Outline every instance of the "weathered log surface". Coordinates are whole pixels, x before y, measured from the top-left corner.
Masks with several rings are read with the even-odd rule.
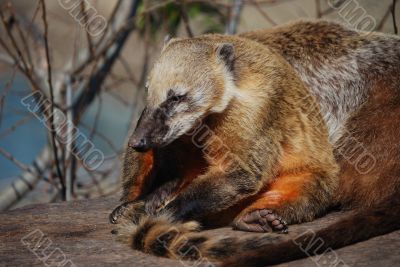
[[[167,259],[154,257],[140,252],[134,251],[123,244],[118,243],[110,232],[114,227],[108,223],[108,214],[117,204],[116,198],[103,198],[100,199],[62,203],[38,205],[34,205],[0,214],[0,266],[57,266],[64,260],[64,266],[160,266],[194,266],[187,262],[183,263]],[[378,237],[326,254],[322,258],[314,257],[283,264],[278,266],[334,266],[333,262],[337,257],[349,266],[400,266],[400,230],[386,235]],[[308,230],[314,230],[334,222],[347,214],[335,213],[310,223],[291,226],[289,237],[294,237]],[[228,228],[215,229],[207,232],[213,235],[253,235],[255,234],[233,231]],[[41,238],[42,246],[33,250],[28,249],[34,244],[40,239],[42,232],[45,236]]]

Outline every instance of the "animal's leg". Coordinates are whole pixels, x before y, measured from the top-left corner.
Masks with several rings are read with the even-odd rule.
[[[175,198],[166,205],[164,209],[172,211],[176,220],[183,220],[198,219],[210,214],[216,213],[236,204],[241,200],[256,193],[262,186],[262,181],[256,176],[241,169],[225,173],[218,171],[211,171],[194,179],[192,183],[187,186],[177,194]]]
[[[138,203],[137,200],[145,191],[145,187],[150,181],[150,177],[155,175],[154,164],[154,156],[153,151],[142,153],[135,152],[133,149],[128,148],[125,155],[124,160],[122,173],[123,187],[123,194],[121,198],[122,204],[115,208],[109,217],[111,223],[117,223],[122,218],[129,218],[133,219],[134,214],[140,214],[139,210],[144,210],[143,202]]]
[[[331,196],[323,185],[324,177],[318,174],[306,172],[305,173],[286,175],[277,177],[274,183],[268,186],[267,190],[257,196],[256,200],[243,210],[236,218],[233,223],[234,229],[255,232],[270,232],[274,231],[286,233],[288,230],[287,223],[298,223],[311,220],[317,215],[327,208]]]
[[[130,202],[126,202],[116,207],[109,216],[109,221],[114,224],[120,222],[123,218],[132,220],[133,221],[138,221],[141,216],[145,214],[145,203],[142,201],[132,201]]]
[[[155,173],[154,168],[154,154],[151,150],[145,153],[139,153],[134,151],[128,148],[124,160],[124,164],[122,173],[123,185],[123,195],[121,200],[125,202],[130,202],[136,200],[145,191],[145,187],[148,182],[149,177]]]
[[[143,200],[126,202],[118,206],[110,215],[110,222],[114,223],[118,223],[122,218],[127,218],[137,222],[142,215],[147,214],[154,214],[160,206],[161,207],[172,196],[176,190],[179,181],[175,180],[166,183],[162,185],[147,196]]]

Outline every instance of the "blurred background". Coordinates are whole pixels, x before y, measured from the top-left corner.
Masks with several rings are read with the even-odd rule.
[[[267,28],[304,18],[309,19],[321,18],[339,21],[353,28],[365,30],[373,30],[397,34],[396,16],[400,10],[395,0],[223,0],[216,1],[196,0],[56,0],[0,0],[0,210],[10,209],[29,204],[88,198],[118,194],[120,161],[126,139],[130,133],[142,108],[145,95],[144,86],[148,72],[159,53],[165,36],[190,37],[206,33],[221,33],[232,34],[262,28]]]

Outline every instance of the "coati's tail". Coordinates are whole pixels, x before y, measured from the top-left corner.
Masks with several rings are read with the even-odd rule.
[[[341,247],[393,231],[400,228],[400,204],[386,207],[371,209],[367,211],[357,212],[342,220],[316,232],[308,231],[291,240],[287,235],[261,234],[257,237],[230,237],[211,236],[199,231],[199,224],[195,222],[182,223],[173,221],[172,217],[164,214],[156,217],[143,217],[138,224],[127,224],[118,231],[119,239],[127,243],[134,249],[159,256],[183,260],[193,260],[204,263],[222,261],[224,266],[262,266],[284,262],[323,253],[328,250]]]
[[[261,234],[257,239],[231,236],[226,237],[222,236],[212,236],[204,232],[200,232],[200,226],[197,222],[193,221],[183,223],[174,221],[167,213],[155,216],[143,216],[138,223],[128,222],[120,224],[117,232],[119,241],[126,243],[134,249],[158,256],[182,260],[191,260],[204,263],[216,261],[221,261],[230,257],[235,253],[252,250],[263,246],[281,238],[281,235]]]
[[[224,261],[224,266],[262,266],[280,263],[311,256],[322,254],[331,250],[362,241],[400,229],[400,203],[390,205],[386,205],[382,207],[371,208],[367,210],[354,212],[353,214],[325,228],[315,232],[309,231],[293,239],[277,244],[268,244],[255,250],[236,255]]]

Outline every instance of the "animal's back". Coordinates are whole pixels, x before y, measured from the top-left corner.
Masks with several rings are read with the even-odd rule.
[[[388,85],[393,84],[400,73],[400,37],[390,34],[362,32],[350,29],[338,23],[325,21],[300,21],[270,29],[260,30],[244,33],[239,36],[254,40],[273,48],[285,58],[297,72],[300,77],[307,85],[320,104],[323,115],[329,130],[330,140],[333,144],[341,137],[342,133],[341,129],[348,119],[368,98],[371,94],[371,90],[380,82],[382,77],[389,81]],[[399,89],[392,86],[393,91]]]

